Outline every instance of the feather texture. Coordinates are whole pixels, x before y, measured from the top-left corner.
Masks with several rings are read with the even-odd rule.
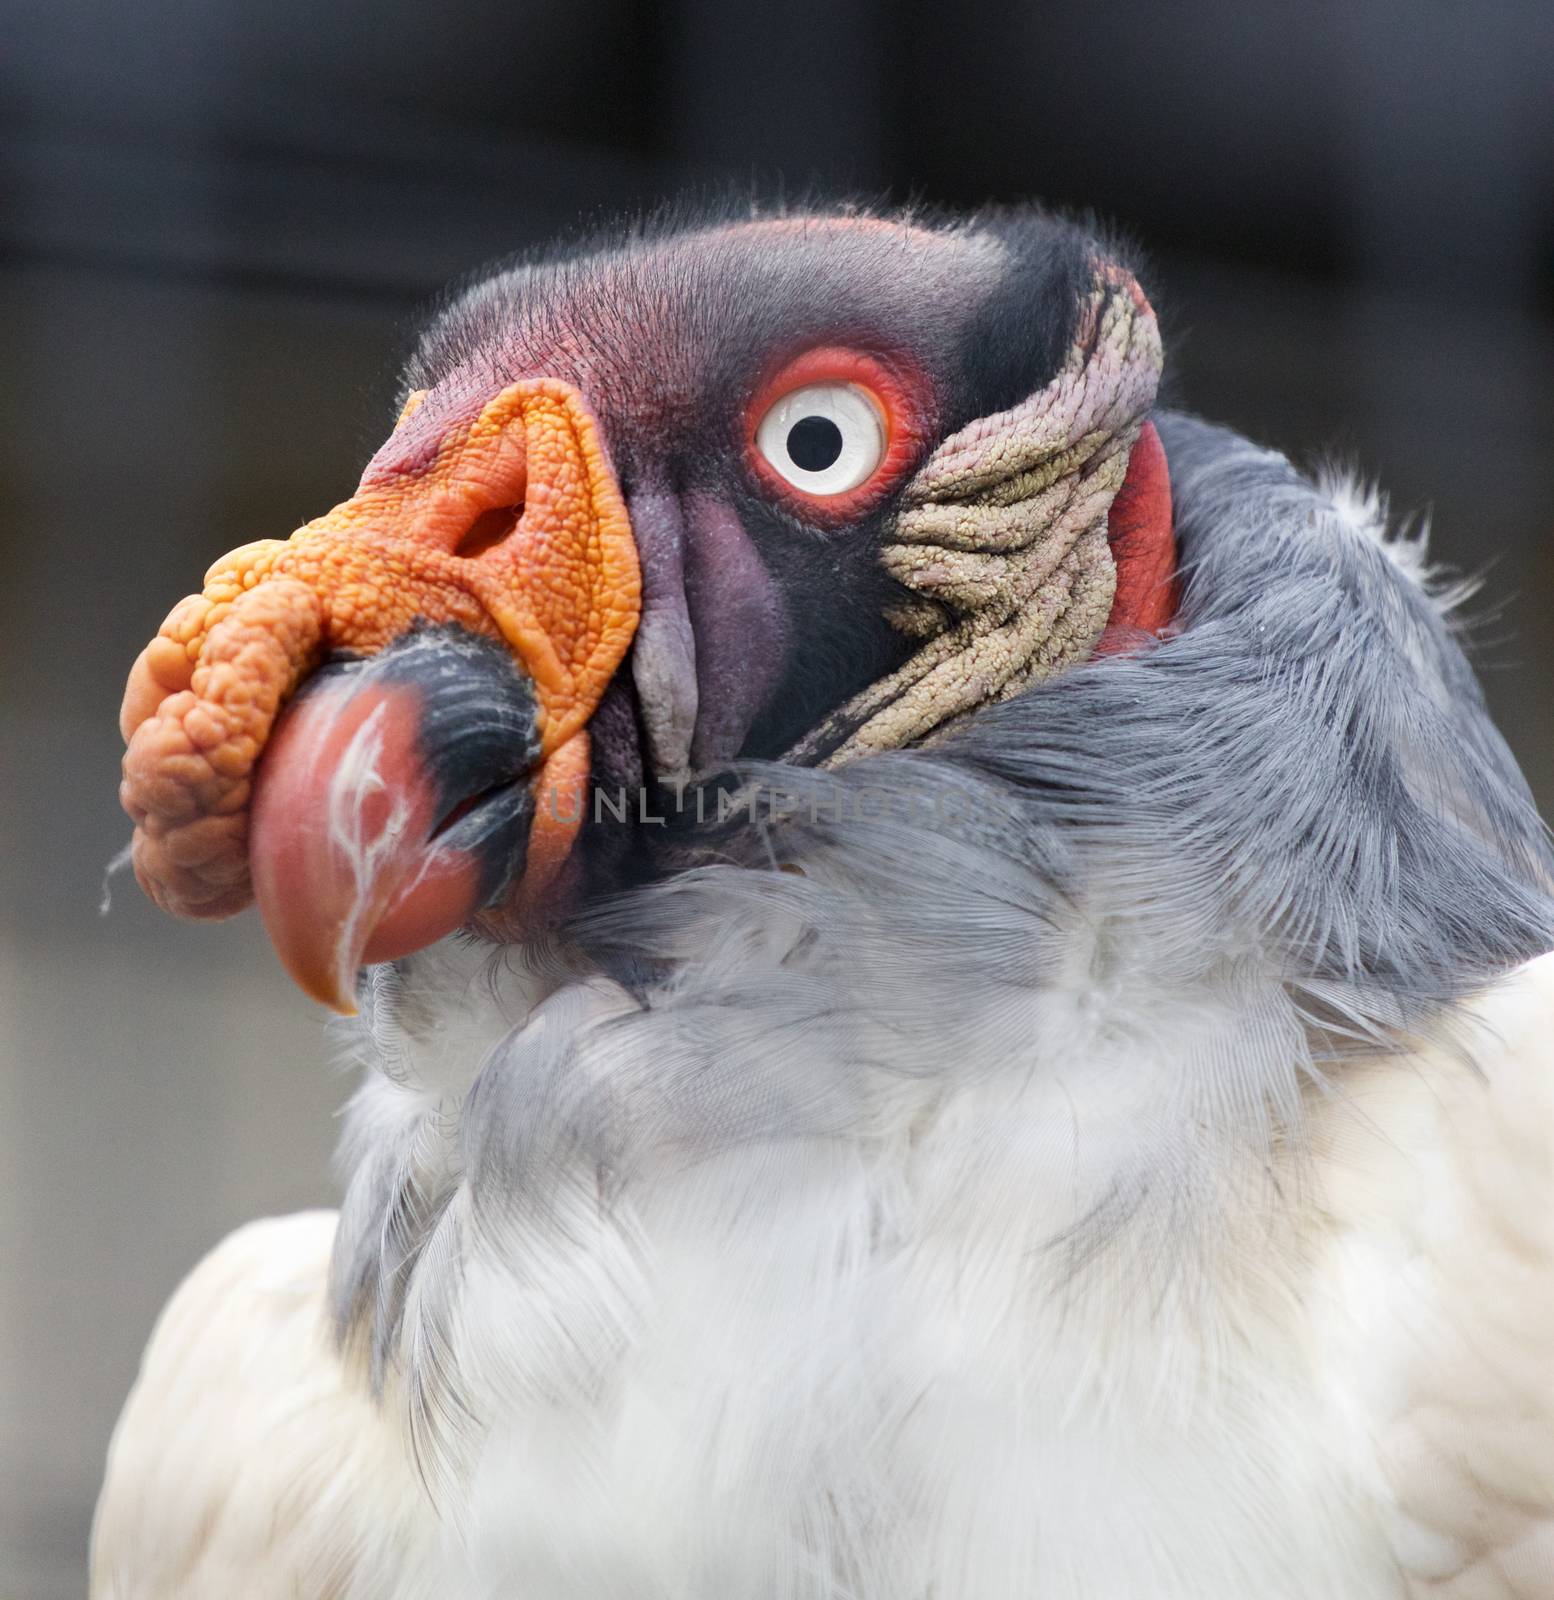
[[[1018,1596],[1306,1596],[1533,1600],[1546,1593],[1554,1525],[1554,1424],[1547,1380],[1554,1339],[1554,957],[1502,982],[1459,1017],[1458,1046],[1350,1062],[1342,1093],[1309,1092],[1309,1148],[1225,1179],[1224,1215],[1167,1274],[1126,1255],[1081,1264],[1050,1244],[1054,1220],[1072,1216],[1081,1139],[1129,1117],[1078,1081],[985,1083],[878,1128],[869,1146],[747,1147],[706,1163],[673,1162],[602,1208],[596,1172],[573,1167],[528,1226],[464,1215],[460,1307],[446,1330],[468,1372],[461,1421],[487,1420],[481,1443],[430,1439],[447,1472],[425,1489],[404,1431],[405,1395],[391,1382],[378,1406],[327,1340],[322,1275],[334,1221],[321,1213],[249,1226],[205,1261],[167,1310],[116,1439],[95,1538],[94,1594],[119,1600],[232,1594],[409,1600],[622,1594]],[[601,992],[551,1003],[530,1029],[575,1038],[628,1013]]]
[[[327,1304],[321,1277],[327,1220],[267,1224],[218,1250],[170,1307],[116,1441],[97,1532],[97,1595],[295,1594],[453,1599],[1181,1600],[1511,1600],[1546,1593],[1554,1430],[1550,1414],[1554,961],[1554,922],[1547,840],[1436,603],[1354,513],[1273,455],[1190,420],[1162,418],[1187,577],[1181,634],[1146,651],[1080,666],[974,717],[938,744],[827,770],[748,768],[742,817],[668,842],[682,870],[586,914],[556,945],[497,955],[455,945],[373,973],[357,1042],[368,1072],[350,1111]]]
[[[333,1213],[313,1212],[248,1224],[217,1247],[179,1288],[159,1322],[110,1448],[109,1469],[94,1523],[91,1594],[104,1600],[339,1600],[440,1593],[441,1531],[408,1461],[394,1416],[374,1403],[362,1373],[338,1358],[323,1313],[323,1283],[336,1226]]]
[[[1327,1253],[1309,1308],[1319,1361],[1351,1423],[1357,1460],[1373,1454],[1388,1536],[1411,1600],[1538,1600],[1554,1591],[1554,957],[1546,957],[1496,987],[1458,1034],[1477,1070],[1465,1069],[1461,1050],[1432,1049],[1406,1065],[1373,1062],[1345,1077],[1345,1109],[1325,1118],[1316,1152],[1326,1201]]]

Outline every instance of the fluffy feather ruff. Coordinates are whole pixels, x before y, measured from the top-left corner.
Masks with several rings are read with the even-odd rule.
[[[515,1580],[543,1595],[975,1596],[1125,1594],[1148,1571],[1151,1596],[1390,1594],[1391,1555],[1355,1502],[1338,1398],[1322,1395],[1298,1314],[1310,1254],[1309,1124],[1345,1096],[1345,1060],[1449,1028],[1457,1002],[1554,941],[1547,839],[1438,609],[1359,518],[1271,455],[1201,423],[1164,418],[1188,588],[1177,638],[1076,670],[975,718],[949,742],[828,772],[750,769],[784,804],[673,847],[687,870],[587,914],[566,945],[497,959],[449,951],[376,976],[365,1011],[365,1053],[387,1061],[353,1106],[333,1299],[342,1332],[370,1340],[379,1372],[401,1374],[423,1475],[474,1554],[476,1594]],[[480,1038],[488,1049],[472,1084],[452,1070]]]
[[[1335,515],[1358,535],[1374,541],[1408,579],[1428,594],[1444,618],[1457,612],[1480,591],[1482,580],[1476,576],[1455,576],[1429,559],[1430,528],[1427,516],[1398,524],[1392,521],[1388,497],[1378,484],[1366,481],[1354,470],[1330,461],[1315,473],[1316,490],[1331,502]]]

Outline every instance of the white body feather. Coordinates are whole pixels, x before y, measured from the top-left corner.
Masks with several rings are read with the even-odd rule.
[[[1085,1220],[1129,1184],[1128,1155],[1171,1073],[1164,1044],[1142,1070],[1117,1032],[1097,1025],[1081,982],[1053,1001],[1047,1068],[904,1077],[880,1072],[847,1133],[676,1147],[669,1137],[623,1176],[553,1154],[544,1210],[477,1215],[460,1188],[432,1247],[460,1252],[459,1289],[438,1327],[459,1396],[410,1394],[394,1375],[376,1403],[361,1364],[334,1347],[323,1297],[333,1219],[317,1213],[245,1227],[200,1264],[165,1312],[116,1435],[93,1541],[96,1600],[666,1600],[822,1597],[851,1600],[1538,1600],[1554,1592],[1554,955],[1507,977],[1470,1010],[1465,1047],[1362,1060],[1305,1096],[1305,1135],[1264,1159],[1220,1160],[1169,1209],[1145,1203],[1098,1236]],[[408,1077],[378,1084],[385,1123],[461,1097],[482,1026],[506,1026],[464,989],[405,1048]],[[548,998],[525,1030],[566,1029],[624,1004],[603,986],[574,986]],[[544,1102],[559,1123],[612,1088],[604,1049],[572,1058],[568,1093]]]

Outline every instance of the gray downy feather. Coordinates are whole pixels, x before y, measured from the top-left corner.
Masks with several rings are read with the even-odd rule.
[[[631,1187],[736,1147],[867,1142],[902,1084],[954,1087],[969,1074],[1042,1074],[1064,1063],[1141,1075],[1136,1138],[1098,1163],[1092,1190],[1050,1239],[1055,1282],[1076,1280],[1100,1254],[1126,1248],[1164,1272],[1203,1220],[1229,1144],[1257,1159],[1273,1140],[1299,1143],[1303,1094],[1342,1091],[1343,1058],[1439,1026],[1460,999],[1554,943],[1550,845],[1519,772],[1488,716],[1448,615],[1373,527],[1272,453],[1197,420],[1162,414],[1186,585],[1175,636],[1084,665],[972,717],[933,747],[873,757],[834,772],[768,766],[739,774],[760,790],[751,816],[678,842],[683,870],[586,912],[565,943],[492,956],[488,997],[510,997],[470,1075],[412,1092],[403,1079],[404,1032],[439,1005],[437,969],[417,959],[370,976],[357,1048],[373,1069],[349,1114],[343,1160],[347,1191],[333,1281],[339,1327],[371,1347],[377,1372],[403,1365],[422,1443],[433,1452],[474,1424],[452,1343],[462,1264],[477,1250],[522,1270],[528,1242],[569,1226],[581,1173],[591,1212],[607,1218]],[[577,1328],[603,1350],[629,1339],[629,1329]]]

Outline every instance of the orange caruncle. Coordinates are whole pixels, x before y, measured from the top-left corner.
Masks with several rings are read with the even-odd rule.
[[[372,654],[419,623],[451,623],[505,642],[536,685],[542,755],[547,761],[579,734],[630,645],[640,609],[640,574],[627,513],[591,416],[573,387],[551,378],[512,383],[441,440],[424,471],[370,475],[353,497],[282,541],[266,539],[235,550],[210,567],[203,592],[180,601],[131,670],[120,716],[126,742],[121,800],[136,825],[133,853],[137,879],[162,908],[194,917],[228,916],[249,902],[248,809],[254,771],[277,716],[304,678],[331,652]],[[575,769],[581,749],[573,749],[560,766]]]

